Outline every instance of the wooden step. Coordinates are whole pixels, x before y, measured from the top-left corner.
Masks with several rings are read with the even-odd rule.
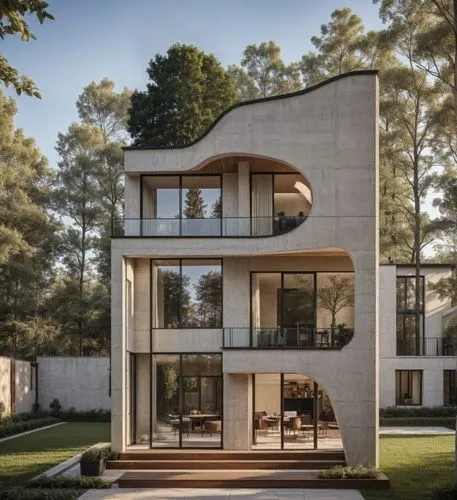
[[[130,460],[134,461],[145,460],[158,460],[171,461],[194,460],[198,461],[211,460],[273,460],[277,462],[285,460],[324,460],[345,461],[344,451],[338,450],[327,450],[285,451],[281,450],[275,451],[245,451],[213,450],[209,451],[201,450],[183,450],[130,450],[120,454],[120,460]]]
[[[118,479],[119,488],[347,488],[353,489],[372,488],[380,488],[384,489],[390,487],[388,478],[369,480],[371,479],[319,479],[317,471],[287,470],[274,470],[226,471],[222,470],[208,471],[197,470],[193,471],[130,471],[125,473]]]
[[[303,460],[256,460],[253,456],[252,459],[238,460],[189,460],[185,459],[177,460],[127,460],[107,461],[107,469],[140,470],[144,469],[155,470],[198,470],[252,470],[279,469],[321,470],[330,468],[339,465],[345,465],[345,460],[317,460],[313,459]]]

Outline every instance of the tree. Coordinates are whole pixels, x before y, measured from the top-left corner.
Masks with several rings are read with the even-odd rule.
[[[333,331],[337,325],[336,320],[337,314],[342,310],[349,307],[353,307],[354,303],[354,282],[352,278],[336,275],[329,275],[328,280],[329,284],[318,289],[317,293],[320,307],[330,312],[331,316],[331,327]]]
[[[214,218],[222,218],[222,199],[220,196],[214,203],[212,207],[211,217]]]
[[[234,82],[237,90],[238,97],[243,100],[261,97],[266,97],[295,91],[301,89],[300,73],[298,65],[294,63],[286,65],[281,58],[281,48],[273,41],[263,42],[259,45],[253,44],[247,46],[243,53],[243,58],[241,62],[241,68],[234,65],[228,67],[228,71]]]
[[[74,301],[75,309],[75,321],[71,330],[79,336],[79,354],[83,355],[83,344],[84,338],[87,333],[87,308],[89,303],[88,296],[88,282],[91,269],[91,262],[90,253],[94,248],[94,232],[100,223],[101,211],[101,206],[98,194],[98,183],[96,175],[99,158],[99,153],[104,144],[102,132],[88,125],[72,124],[66,134],[59,134],[57,150],[61,158],[59,163],[58,184],[56,191],[56,208],[60,215],[67,218],[71,223],[63,234],[63,261],[68,272],[69,278],[66,282],[75,295]]]
[[[205,328],[220,328],[222,324],[221,322],[222,318],[222,305],[221,301],[222,295],[222,276],[220,272],[214,271],[210,271],[200,277],[198,282],[194,285],[197,305],[197,316],[199,326]]]
[[[186,193],[183,212],[183,217],[191,219],[200,218],[204,218],[207,205],[204,202],[201,190],[200,188],[189,188]]]
[[[0,348],[3,355],[19,355],[29,358],[34,356],[40,332],[40,326],[50,331],[50,325],[42,318],[47,289],[53,280],[55,256],[58,249],[57,235],[58,225],[49,212],[52,196],[53,170],[48,167],[47,161],[38,149],[33,139],[25,137],[22,131],[14,128],[15,103],[0,92],[0,286]]]
[[[233,82],[215,57],[204,53],[195,46],[176,44],[171,46],[165,55],[158,54],[149,63],[147,71],[150,80],[145,92],[135,91],[132,96],[128,130],[136,145],[173,146],[180,146],[197,139],[214,121],[222,112],[235,102],[236,96]]]
[[[22,41],[26,42],[36,38],[30,29],[25,19],[24,15],[35,15],[41,25],[46,19],[53,20],[54,18],[47,10],[48,4],[41,0],[8,0],[0,3],[0,38],[4,39],[7,36],[19,34]],[[17,69],[10,65],[4,55],[0,53],[0,79],[6,86],[13,85],[18,95],[23,92],[30,96],[41,97],[39,92],[34,83],[28,76],[20,75]]]
[[[311,41],[317,52],[309,52],[303,56],[300,65],[305,84],[312,85],[327,78],[350,71],[374,68],[381,69],[392,63],[391,47],[381,33],[371,32],[366,33],[361,18],[354,13],[349,7],[332,11],[330,22],[321,26],[321,35],[312,37]]]
[[[132,92],[125,87],[119,94],[115,92],[115,83],[107,78],[103,78],[100,83],[92,82],[86,86],[78,99],[76,104],[81,121],[101,130],[105,143],[109,142],[124,136],[127,126],[129,106]]]

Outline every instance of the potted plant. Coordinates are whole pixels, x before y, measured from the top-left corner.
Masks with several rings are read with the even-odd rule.
[[[82,455],[80,463],[80,470],[81,476],[98,476],[102,475],[105,469],[105,464],[107,456],[107,452],[106,448],[99,448],[91,448],[85,451]]]

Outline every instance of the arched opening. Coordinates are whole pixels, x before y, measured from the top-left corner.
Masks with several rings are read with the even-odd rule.
[[[290,231],[303,223],[310,214],[313,198],[310,184],[297,170],[280,161],[268,158],[239,155],[228,155],[211,159],[182,173],[152,174],[141,175],[140,226],[134,220],[128,233],[139,232],[138,236],[222,237],[245,237],[274,236]]]
[[[324,387],[311,377],[303,374],[291,373],[269,374],[253,374],[253,437],[252,450],[274,449],[279,450],[344,450],[339,427],[329,395]]]

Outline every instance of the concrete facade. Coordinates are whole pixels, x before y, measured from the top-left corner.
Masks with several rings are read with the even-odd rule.
[[[31,411],[36,399],[36,368],[30,362],[22,360],[17,360],[5,357],[0,357],[0,401],[4,404],[5,410],[4,416],[13,413],[25,413]]]
[[[429,354],[418,356],[397,355],[396,292],[396,278],[402,276],[415,276],[415,270],[412,266],[392,265],[381,265],[379,274],[380,304],[380,408],[396,406],[396,389],[395,374],[396,370],[422,370],[422,406],[430,407],[437,406],[443,406],[443,370],[457,370],[457,356],[444,355],[438,356]],[[432,354],[435,343],[439,345],[439,339],[443,337],[443,331],[448,315],[453,312],[450,301],[440,299],[429,286],[441,279],[450,277],[453,271],[451,266],[439,265],[430,265],[422,266],[421,274],[424,278],[424,336],[426,344],[430,346]]]
[[[54,398],[58,399],[63,409],[67,410],[72,407],[79,411],[98,409],[111,409],[111,399],[109,395],[109,358],[103,357],[38,357],[38,402],[43,409],[48,409],[50,403]]]
[[[304,223],[287,233],[275,236],[212,238],[112,238],[112,444],[118,450],[125,450],[129,443],[127,351],[139,353],[178,352],[223,352],[224,406],[223,432],[225,449],[250,449],[252,434],[252,387],[250,375],[254,373],[296,373],[311,376],[324,386],[330,397],[338,420],[348,463],[352,465],[363,463],[378,466],[378,135],[378,81],[374,71],[344,75],[301,93],[241,105],[227,112],[205,136],[188,147],[177,149],[126,149],[125,154],[126,188],[126,218],[140,218],[140,174],[183,173],[197,174],[213,167],[214,162],[240,157],[233,172],[223,172],[223,216],[250,217],[250,180],[258,162],[267,162],[275,168],[300,173],[313,194],[311,214]],[[355,333],[350,343],[340,351],[274,350],[265,351],[253,349],[223,350],[223,330],[155,330],[149,345],[150,315],[149,258],[172,258],[213,257],[223,259],[223,326],[248,328],[250,324],[250,271],[345,271],[355,273],[355,302],[352,313]],[[127,304],[133,304],[133,331],[131,325]],[[135,235],[126,227],[126,236]]]

